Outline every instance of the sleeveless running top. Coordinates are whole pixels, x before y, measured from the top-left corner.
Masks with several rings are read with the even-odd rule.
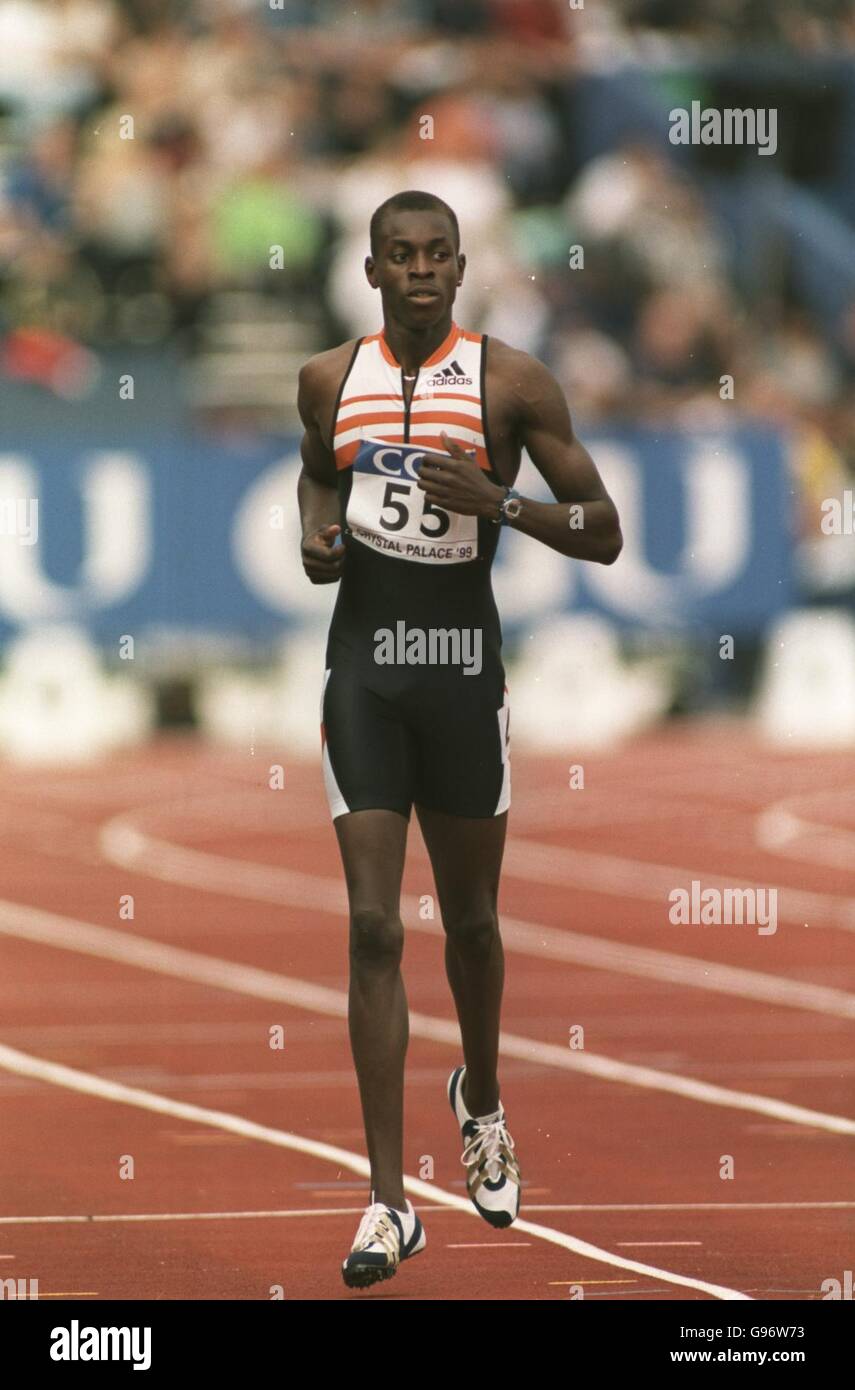
[[[487,336],[465,331],[453,323],[447,338],[417,372],[409,406],[406,402],[403,370],[390,349],[383,330],[358,341],[338,393],[333,424],[333,440],[340,497],[340,520],[346,557],[328,637],[327,666],[344,653],[373,671],[374,632],[393,628],[403,620],[408,628],[481,628],[485,666],[501,666],[501,629],[489,575],[501,527],[485,518],[452,513],[430,505],[417,485],[421,450],[445,451],[441,431],[470,453],[492,482],[501,483],[492,463],[487,425],[485,391]],[[410,671],[414,681],[424,677],[424,670]]]

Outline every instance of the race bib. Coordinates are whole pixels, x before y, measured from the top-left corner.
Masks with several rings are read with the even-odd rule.
[[[474,560],[478,553],[478,517],[461,515],[431,505],[417,485],[419,477],[418,469],[426,451],[418,447],[363,440],[352,466],[352,485],[346,513],[346,522],[354,538],[380,552],[399,558],[424,563],[449,564]]]

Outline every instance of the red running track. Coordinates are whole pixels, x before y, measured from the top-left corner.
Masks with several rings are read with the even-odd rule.
[[[285,788],[267,785],[278,750],[224,751],[178,737],[83,770],[5,770],[0,791],[0,841],[5,883],[0,911],[0,1279],[38,1279],[39,1297],[107,1299],[720,1299],[822,1299],[822,1283],[853,1267],[855,1123],[855,756],[787,754],[758,746],[744,725],[719,723],[660,733],[607,755],[514,759],[514,790],[501,903],[506,973],[501,1070],[502,1096],[525,1178],[521,1222],[501,1233],[481,1222],[466,1199],[459,1136],[444,1093],[448,1074],[462,1057],[442,961],[442,925],[418,913],[434,883],[414,817],[405,880],[405,981],[413,1021],[407,1066],[405,1165],[429,1245],[391,1281],[360,1294],[344,1288],[338,1272],[368,1198],[361,1117],[344,1016],[347,982],[345,903],[335,838],[323,798],[319,762],[284,762]],[[777,889],[777,930],[761,933],[754,924],[672,925],[668,893],[696,879],[704,887]],[[567,766],[583,761],[585,789],[570,790]]]

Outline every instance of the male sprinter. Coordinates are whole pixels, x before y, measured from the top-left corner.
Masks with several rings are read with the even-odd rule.
[[[328,636],[321,708],[324,780],[346,876],[350,913],[349,1026],[371,1165],[371,1197],[342,1273],[347,1286],[364,1287],[394,1274],[400,1261],[425,1248],[425,1232],[403,1188],[403,1080],[409,1016],[400,970],[404,936],[399,909],[407,833],[413,803],[430,856],[443,920],[446,968],[459,1019],[465,1064],[452,1071],[447,1092],[463,1137],[468,1192],[477,1210],[494,1227],[509,1226],[520,1211],[520,1173],[500,1100],[497,1068],[504,958],[497,919],[497,898],[510,794],[507,692],[490,570],[501,524],[507,524],[569,557],[611,564],[622,547],[618,516],[588,453],[574,436],[563,393],[549,371],[531,356],[455,324],[451,310],[465,270],[456,215],[439,197],[411,190],[384,201],[371,218],[367,279],[381,293],[383,330],[312,357],[299,374],[299,409],[305,429],[299,485],[304,570],[313,583],[341,582]],[[513,488],[524,446],[557,500],[549,504],[521,497]]]

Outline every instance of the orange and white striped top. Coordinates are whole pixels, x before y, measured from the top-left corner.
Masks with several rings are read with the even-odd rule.
[[[486,470],[491,470],[484,416],[484,335],[463,330],[454,322],[445,340],[418,370],[409,408],[405,404],[402,368],[387,343],[384,330],[360,340],[341,389],[334,422],[333,446],[338,470],[352,465],[363,439],[380,440],[398,444],[408,443],[446,452],[440,436],[441,430],[467,450],[474,450],[477,463]]]

